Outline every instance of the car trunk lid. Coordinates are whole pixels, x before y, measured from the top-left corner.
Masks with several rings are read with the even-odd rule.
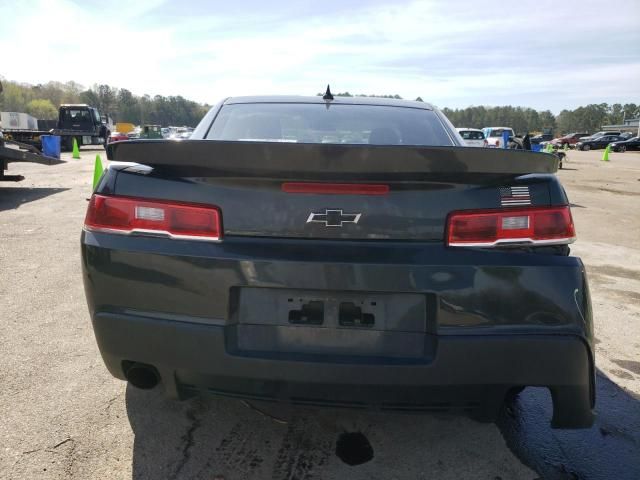
[[[116,181],[117,194],[150,198],[161,198],[217,205],[221,209],[225,235],[303,238],[424,240],[442,241],[447,215],[454,210],[484,209],[550,205],[552,201],[549,189],[551,174],[557,170],[557,158],[551,155],[519,151],[445,147],[341,145],[193,140],[180,142],[164,141],[143,141],[114,144],[109,147],[109,157],[115,160],[139,163],[149,167],[124,168]],[[148,175],[148,181],[138,182],[135,175]]]

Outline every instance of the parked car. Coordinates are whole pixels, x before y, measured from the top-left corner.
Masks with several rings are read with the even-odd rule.
[[[563,147],[566,145],[572,146],[576,144],[579,140],[579,139],[584,137],[588,137],[590,135],[587,133],[571,133],[558,138],[553,139],[551,143],[555,146],[559,147]]]
[[[503,132],[508,131],[510,136],[516,136],[512,128],[506,127],[486,127],[482,129],[484,134],[487,141],[487,146],[493,148],[502,146],[503,138]]]
[[[628,150],[640,150],[640,137],[632,137],[632,138],[616,141],[610,144],[613,151],[618,152],[624,152]]]
[[[613,142],[616,142],[624,139],[618,135],[606,135],[590,139],[581,140],[576,143],[576,149],[581,150],[587,151],[593,149],[601,149],[606,148],[606,146]]]
[[[139,139],[140,137],[141,130],[142,130],[140,126],[135,126],[134,129],[129,132],[127,132],[127,135],[129,139]]]
[[[578,141],[591,140],[604,136],[615,135],[621,135],[621,131],[614,131],[610,132],[604,131],[600,131],[588,136],[582,137],[581,136]]]
[[[173,130],[170,134],[169,139],[176,140],[180,140],[189,139],[193,130],[193,129],[186,127],[178,127],[173,129]]]
[[[476,147],[487,147],[488,143],[485,138],[482,130],[471,128],[456,128],[457,131],[463,139],[467,146]]]
[[[568,252],[575,235],[569,201],[556,174],[558,162],[545,155],[526,151],[467,148],[441,112],[427,103],[375,98],[325,97],[230,97],[211,109],[187,141],[138,141],[114,143],[108,150],[109,159],[139,163],[137,168],[113,162],[99,181],[89,204],[81,240],[83,277],[92,324],[103,360],[113,375],[143,389],[163,383],[165,393],[173,398],[208,393],[321,405],[374,405],[384,409],[472,409],[477,420],[494,420],[506,396],[530,385],[549,387],[554,408],[553,425],[566,429],[592,426],[595,397],[594,339],[589,291],[582,261]]]
[[[128,135],[124,133],[116,132],[112,132],[110,136],[108,137],[107,142],[108,144],[113,142],[120,141],[125,141],[130,139]]]
[[[544,142],[548,142],[552,140],[554,138],[553,137],[552,133],[545,133],[543,134],[539,134],[534,136],[530,138],[530,142],[533,144],[540,144]]]

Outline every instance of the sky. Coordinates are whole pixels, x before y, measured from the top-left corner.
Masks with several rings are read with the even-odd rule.
[[[371,94],[398,94],[407,99],[421,98],[440,107],[463,108],[472,105],[516,105],[557,112],[590,103],[640,103],[640,0],[616,0],[615,6],[593,1],[413,1],[318,0],[314,1],[94,0],[0,0],[0,77],[31,84],[72,80],[86,86],[102,83],[131,90],[134,94],[176,95],[211,104],[231,95],[286,94],[315,95],[331,84],[332,91]]]

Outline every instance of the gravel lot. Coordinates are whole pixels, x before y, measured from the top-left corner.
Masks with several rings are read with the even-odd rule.
[[[345,410],[314,410],[275,405],[254,404],[258,410],[238,400],[206,398],[177,403],[164,399],[159,389],[150,392],[140,391],[112,378],[104,368],[95,343],[85,303],[80,271],[79,238],[92,176],[94,155],[104,151],[83,149],[81,161],[64,154],[65,164],[49,167],[33,164],[12,164],[9,173],[21,173],[27,178],[18,184],[0,184],[0,434],[0,478],[5,479],[141,479],[186,478],[209,479],[404,479],[463,478],[486,479],[640,479],[640,153],[611,154],[610,163],[600,162],[601,152],[571,152],[560,175],[572,202],[579,240],[571,249],[587,263],[596,324],[598,377],[598,418],[592,430],[556,431],[549,430],[550,400],[545,390],[528,389],[503,413],[497,425],[478,424],[464,417],[441,415],[386,414]],[[362,432],[373,448],[373,460],[358,466],[349,466],[336,455],[336,440],[345,432]]]

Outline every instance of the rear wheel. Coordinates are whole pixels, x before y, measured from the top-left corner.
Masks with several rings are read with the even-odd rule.
[[[590,145],[583,145],[582,150],[585,151],[589,151],[591,149]]]
[[[505,402],[513,402],[517,397],[525,388],[525,386],[518,386],[516,387],[512,387],[507,393],[505,397]]]
[[[621,146],[618,148],[619,152],[623,153],[626,152],[626,146]]]

